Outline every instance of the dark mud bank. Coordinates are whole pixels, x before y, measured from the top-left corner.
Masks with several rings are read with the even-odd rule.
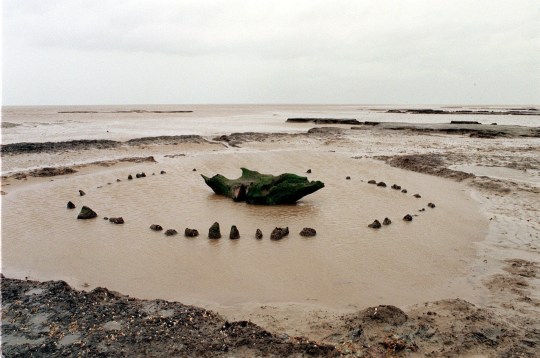
[[[350,127],[354,130],[382,130],[407,131],[430,134],[435,133],[462,135],[467,135],[474,138],[497,138],[501,137],[508,138],[531,137],[536,138],[540,137],[540,127],[530,127],[510,125],[471,124],[463,123],[450,123],[446,124],[442,123],[424,124],[382,122],[375,125],[372,124],[368,126],[365,125]]]
[[[38,153],[55,152],[71,150],[106,149],[112,149],[124,146],[134,146],[156,144],[200,143],[207,142],[201,136],[195,135],[181,135],[177,136],[167,136],[147,137],[132,139],[124,142],[120,141],[106,140],[101,139],[93,140],[78,140],[55,142],[27,142],[7,144],[0,146],[0,151],[2,155],[7,154],[17,154]]]
[[[431,109],[392,109],[385,112],[390,113],[398,114],[402,113],[407,114],[439,114],[462,115],[533,115],[538,116],[540,114],[536,108],[517,108],[515,109],[511,109],[495,111],[491,110],[453,110]]]
[[[215,312],[179,303],[160,300],[139,300],[100,287],[88,292],[76,291],[62,281],[37,282],[2,278],[2,353],[6,357],[51,356],[131,357],[135,356],[168,357],[242,357],[263,356],[267,357],[346,356],[376,357],[435,356],[450,357],[475,355],[509,357],[535,357],[540,344],[540,329],[535,315],[501,317],[489,309],[481,308],[460,299],[452,299],[420,304],[405,312],[394,306],[382,305],[342,316],[333,322],[317,322],[329,333],[321,343],[304,338],[272,333],[248,321],[229,322]],[[537,277],[537,266],[527,262],[531,277]]]
[[[415,154],[411,155],[391,156],[377,156],[376,159],[382,160],[391,166],[416,172],[428,174],[461,181],[474,177],[474,175],[472,174],[454,170],[447,168],[444,157],[438,154]]]
[[[158,300],[140,300],[101,288],[97,288],[89,292],[76,291],[62,281],[35,282],[3,278],[2,283],[2,352],[7,357],[50,356],[82,356],[103,357],[108,356],[195,357],[234,356],[236,352],[249,356],[319,356],[330,357],[339,355],[334,346],[314,343],[303,338],[291,338],[285,335],[277,336],[250,322],[245,321],[229,322],[217,314],[207,310],[174,302]]]

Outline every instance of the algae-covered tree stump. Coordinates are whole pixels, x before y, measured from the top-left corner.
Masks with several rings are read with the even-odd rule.
[[[210,178],[202,175],[206,183],[216,194],[226,196],[231,198],[235,201],[245,201],[250,204],[274,205],[283,204],[293,204],[301,198],[314,192],[324,187],[324,183],[320,181],[310,181],[305,177],[299,176],[294,174],[286,173],[276,176],[264,174],[241,167],[242,175],[239,179],[228,179],[222,175],[218,174]]]

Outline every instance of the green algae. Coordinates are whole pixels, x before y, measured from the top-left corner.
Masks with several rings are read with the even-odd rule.
[[[229,179],[219,174],[212,177],[202,176],[206,183],[216,194],[226,196],[231,198],[235,201],[245,201],[250,204],[270,205],[289,204],[293,204],[301,198],[314,192],[324,187],[324,183],[320,181],[310,181],[305,177],[299,176],[295,174],[285,173],[277,176],[266,174],[244,168],[241,168],[242,174],[240,178],[234,179]]]

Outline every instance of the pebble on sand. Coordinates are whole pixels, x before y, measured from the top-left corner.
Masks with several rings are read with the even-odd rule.
[[[238,228],[237,229],[236,225],[232,225],[231,228],[229,238],[233,240],[239,239],[240,238],[240,234]]]
[[[77,215],[77,219],[91,219],[97,217],[97,213],[90,208],[86,206],[83,206],[78,216]]]
[[[165,231],[165,235],[168,236],[172,236],[177,235],[177,231],[174,229],[169,229]]]
[[[374,222],[368,225],[369,228],[377,229],[381,228],[381,223],[376,219],[375,218]]]
[[[311,237],[316,236],[316,230],[312,228],[306,227],[302,229],[300,233],[300,236],[307,237]]]
[[[263,238],[263,234],[261,230],[258,228],[256,231],[255,235],[256,239],[261,239]]]
[[[282,228],[277,227],[272,231],[270,239],[273,240],[281,240],[281,239],[289,234],[289,230],[288,227]]]
[[[197,237],[199,234],[198,230],[189,228],[186,228],[185,231],[185,236],[188,237]]]
[[[110,219],[109,217],[109,222],[116,224],[124,224],[125,222],[123,218],[121,217],[111,217]]]
[[[218,222],[215,222],[209,229],[209,231],[208,235],[209,239],[220,239],[221,237],[220,227]]]

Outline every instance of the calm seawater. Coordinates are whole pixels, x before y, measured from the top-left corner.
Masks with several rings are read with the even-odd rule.
[[[423,123],[447,123],[452,120],[473,120],[485,124],[496,123],[500,124],[530,126],[540,126],[540,116],[446,115],[385,113],[388,109],[401,108],[428,108],[452,110],[469,109],[502,111],[512,109],[538,108],[538,106],[452,106],[346,105],[125,105],[121,106],[2,106],[2,143],[60,141],[79,139],[103,139],[122,140],[150,136],[194,134],[208,136],[250,131],[259,132],[292,132],[305,131],[315,125],[311,124],[285,124],[287,118],[296,117],[353,118],[364,121]],[[194,111],[191,113],[152,113],[152,111]],[[148,111],[143,113],[118,113],[118,111],[135,111]],[[61,112],[98,112],[96,113],[59,113]]]

